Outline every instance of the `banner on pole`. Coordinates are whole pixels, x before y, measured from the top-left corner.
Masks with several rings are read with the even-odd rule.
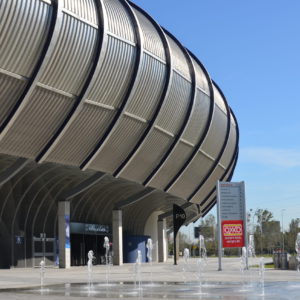
[[[227,221],[222,221],[222,240],[223,248],[240,247],[241,247],[245,246],[244,239],[244,224],[243,220],[225,220]]]

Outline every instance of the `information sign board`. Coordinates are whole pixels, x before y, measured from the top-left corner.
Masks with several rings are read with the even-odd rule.
[[[218,226],[219,232],[218,236],[219,252],[219,270],[221,270],[221,258],[222,248],[229,248],[242,247],[247,246],[246,223],[246,216],[245,193],[245,187],[244,182],[217,182],[217,199],[218,221]]]

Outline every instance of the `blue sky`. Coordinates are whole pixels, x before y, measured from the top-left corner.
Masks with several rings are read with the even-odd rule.
[[[283,215],[286,228],[291,218],[300,217],[300,103],[299,95],[300,81],[300,0],[251,0],[246,1],[236,0],[188,0],[184,1],[174,0],[134,0],[136,4],[148,12],[155,20],[178,38],[181,43],[195,54],[206,67],[211,76],[222,89],[237,117],[240,129],[240,156],[233,181],[246,181],[247,208],[266,208],[273,212],[276,219],[282,220],[281,210],[285,209]]]

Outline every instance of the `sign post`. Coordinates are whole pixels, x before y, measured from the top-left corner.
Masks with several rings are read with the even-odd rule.
[[[174,244],[174,265],[177,265],[177,258],[176,251],[177,253],[176,244],[176,237],[178,232],[180,228],[184,223],[186,219],[186,214],[184,210],[179,206],[175,204],[173,204],[173,226]]]
[[[217,208],[218,230],[218,253],[219,257],[218,262],[219,262],[218,269],[220,272],[222,269],[222,265],[221,261],[222,257],[222,248],[247,247],[246,215],[245,194],[245,186],[244,182],[217,182]],[[248,269],[248,258],[246,262]]]

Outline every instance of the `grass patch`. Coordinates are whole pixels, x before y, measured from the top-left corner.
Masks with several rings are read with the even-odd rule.
[[[274,263],[265,263],[265,268],[270,269],[274,269]],[[257,264],[249,266],[251,268],[259,268],[259,266],[260,265]]]

